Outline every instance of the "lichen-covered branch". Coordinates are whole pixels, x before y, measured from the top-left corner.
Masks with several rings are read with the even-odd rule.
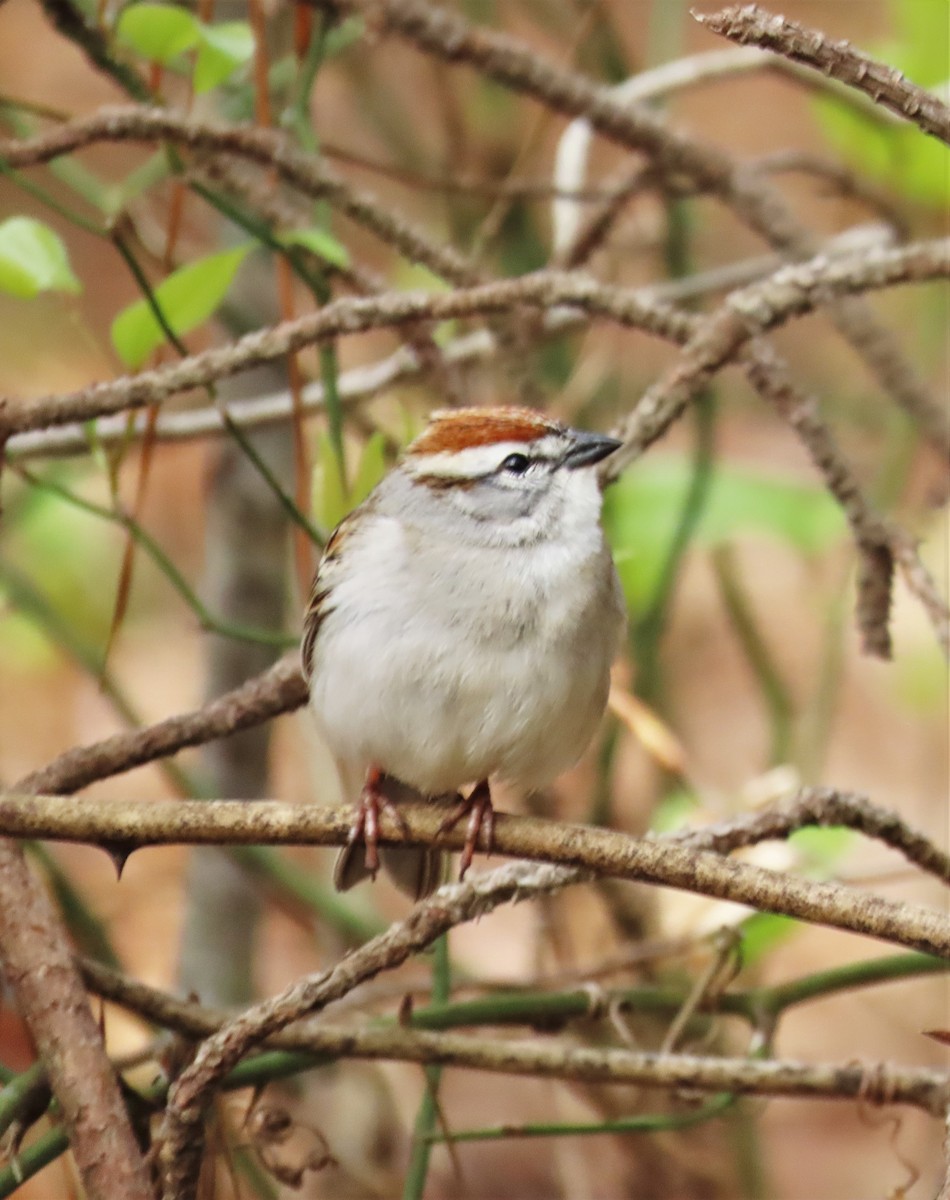
[[[941,956],[950,956],[950,919],[935,910],[898,903],[836,884],[811,881],[724,858],[704,850],[696,850],[659,837],[637,838],[617,831],[499,813],[496,824],[493,849],[499,854],[574,867],[587,873],[678,888],[862,934]],[[353,817],[349,809],[237,801],[184,801],[160,805],[137,803],[100,803],[76,797],[67,801],[50,797],[10,795],[0,798],[0,833],[96,843],[120,857],[148,844],[289,844],[344,845]],[[461,850],[465,830],[439,833],[444,811],[436,804],[400,806],[411,841]],[[393,819],[383,818],[379,841],[398,844],[408,836]]]
[[[693,13],[694,18],[715,33],[744,45],[752,44],[813,68],[858,90],[899,116],[918,125],[926,133],[950,145],[950,108],[939,97],[906,79],[896,68],[890,67],[853,48],[849,42],[832,40],[823,33],[752,4],[727,7],[716,13]]]

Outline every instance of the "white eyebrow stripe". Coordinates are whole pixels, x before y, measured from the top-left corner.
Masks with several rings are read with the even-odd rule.
[[[552,459],[558,456],[562,449],[559,440],[551,435],[530,442],[520,441],[494,442],[453,451],[444,451],[432,454],[409,454],[405,460],[406,464],[415,474],[450,478],[476,478],[494,472],[509,454],[522,454],[534,459]]]

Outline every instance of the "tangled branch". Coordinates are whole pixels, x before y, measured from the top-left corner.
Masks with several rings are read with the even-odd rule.
[[[901,72],[854,49],[848,42],[831,40],[820,32],[751,4],[732,6],[712,14],[694,13],[695,19],[715,33],[745,45],[752,44],[812,67],[859,90],[899,116],[918,125],[926,133],[950,145],[950,108],[934,94],[904,78]]]

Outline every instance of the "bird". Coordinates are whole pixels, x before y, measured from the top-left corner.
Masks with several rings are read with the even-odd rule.
[[[437,800],[450,806],[441,833],[468,817],[459,879],[471,865],[480,834],[490,853],[494,826],[491,786],[501,782],[524,794],[539,789],[576,762],[591,741],[607,703],[610,668],[621,644],[626,613],[619,580],[600,522],[602,497],[596,466],[622,445],[615,437],[572,428],[534,409],[499,406],[439,410],[367,498],[339,523],[329,539],[315,573],[303,621],[302,668],[309,687],[309,710],[333,755],[344,795],[356,803],[356,816],[334,871],[335,886],[344,891],[383,868],[403,892],[418,900],[439,886],[445,869],[440,848],[377,844],[380,811],[390,809],[404,834],[409,832],[397,804],[408,798]]]

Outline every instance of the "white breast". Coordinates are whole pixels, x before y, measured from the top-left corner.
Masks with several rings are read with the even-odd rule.
[[[372,513],[347,539],[340,563],[332,575],[332,600],[314,645],[311,705],[346,776],[356,781],[370,763],[433,796],[494,775],[526,788],[540,787],[577,759],[591,738],[606,702],[609,669],[623,627],[618,583],[607,549],[588,535],[574,548],[546,543],[530,548],[467,547],[420,538],[395,518]]]

